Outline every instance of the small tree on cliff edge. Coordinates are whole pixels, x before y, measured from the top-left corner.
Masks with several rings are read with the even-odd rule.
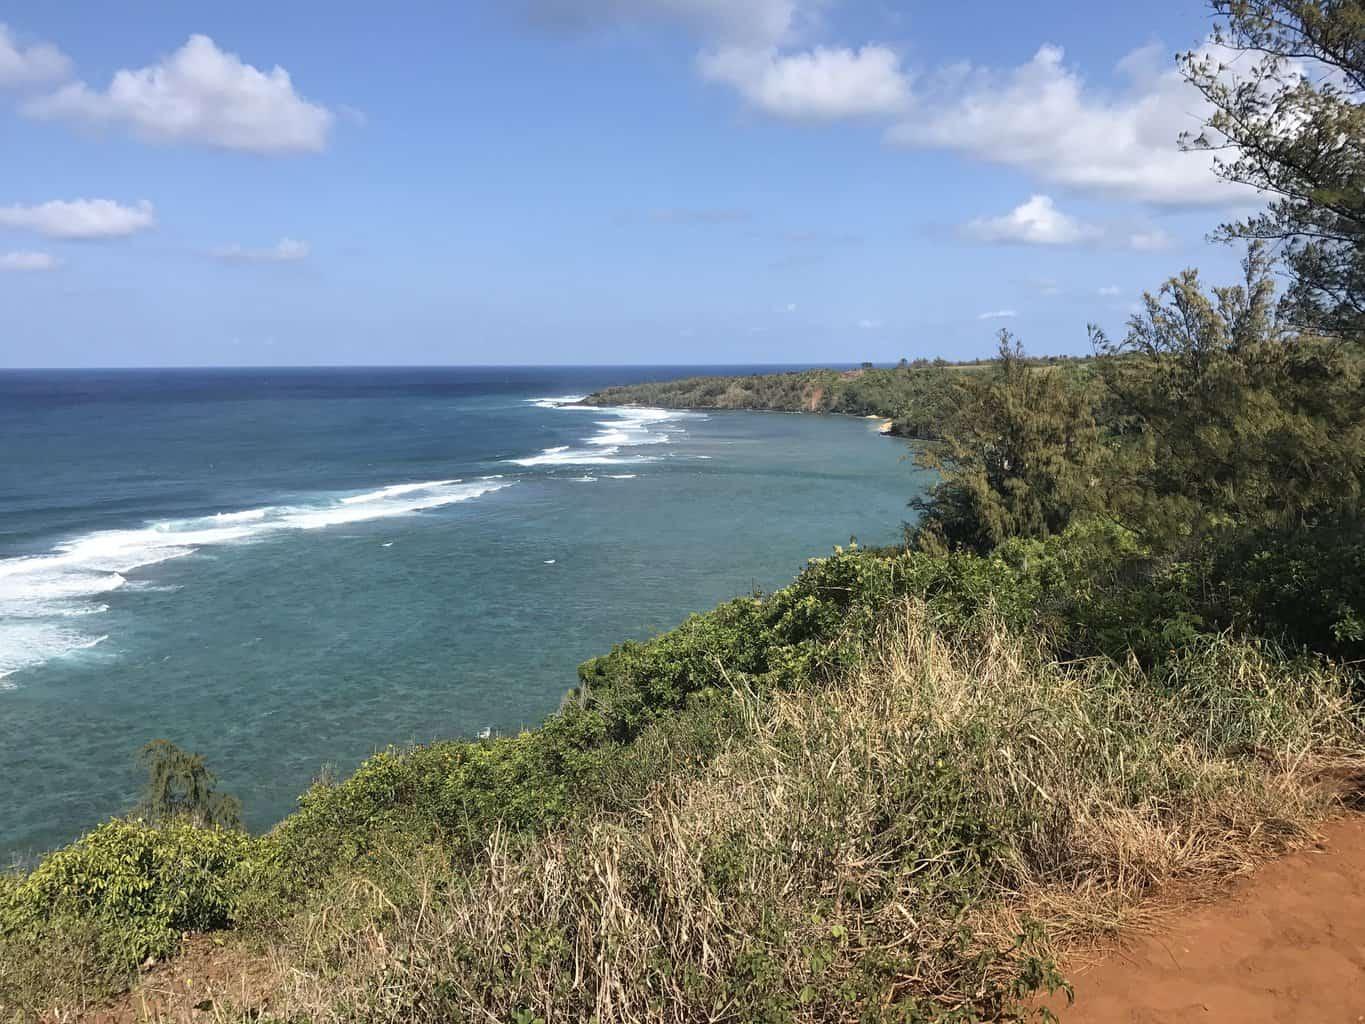
[[[241,803],[236,797],[216,792],[217,779],[200,754],[188,753],[164,738],[147,743],[138,754],[138,761],[148,772],[148,783],[136,812],[149,821],[187,820],[204,827],[240,828],[241,824]]]

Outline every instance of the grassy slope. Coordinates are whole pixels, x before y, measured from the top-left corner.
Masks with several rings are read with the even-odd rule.
[[[1359,726],[1340,681],[1328,673],[1294,670],[1257,649],[1215,640],[1181,657],[1162,684],[1109,664],[1059,665],[1036,645],[992,626],[968,642],[944,640],[922,602],[898,603],[858,666],[829,686],[772,695],[735,694],[744,724],[704,766],[662,777],[625,810],[589,815],[526,845],[495,832],[468,869],[452,877],[441,855],[401,861],[404,873],[387,887],[334,889],[273,952],[289,1004],[308,1020],[420,1022],[457,1019],[669,1022],[994,1019],[1009,1012],[1016,995],[1057,981],[1050,965],[1059,947],[1130,919],[1152,888],[1177,877],[1227,874],[1304,837],[1332,804],[1317,775],[1326,769],[1365,763]]]
[[[248,841],[112,825],[0,888],[0,1009],[78,1003],[116,983],[150,949],[173,949],[181,929],[229,924],[273,949],[280,988],[308,1019],[787,1020],[1000,1015],[1018,993],[1045,982],[1055,945],[1123,920],[1151,888],[1177,876],[1228,870],[1302,836],[1333,804],[1316,773],[1365,762],[1359,713],[1342,674],[1224,639],[1192,639],[1150,674],[1104,661],[1060,661],[1053,651],[1091,646],[1108,636],[1106,614],[1082,587],[1087,538],[1074,536],[981,558],[844,553],[816,562],[791,586],[763,600],[737,599],[647,643],[627,643],[582,668],[583,688],[542,729],[486,743],[445,743],[377,756],[342,784],[316,787],[271,835]]]

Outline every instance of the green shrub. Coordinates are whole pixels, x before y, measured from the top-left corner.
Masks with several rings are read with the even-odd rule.
[[[183,932],[220,928],[230,923],[236,893],[229,879],[233,870],[246,856],[254,841],[243,832],[175,823],[155,827],[140,821],[114,820],[101,825],[71,845],[48,855],[29,875],[8,881],[0,892],[0,934],[8,938],[40,934],[48,923],[74,917],[98,921],[112,947],[129,966],[149,957],[161,957],[175,949]]]

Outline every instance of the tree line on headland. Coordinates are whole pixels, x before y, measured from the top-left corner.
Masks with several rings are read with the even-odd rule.
[[[919,358],[890,367],[877,367],[870,363],[847,369],[817,368],[756,375],[712,375],[610,387],[585,397],[584,405],[646,405],[680,409],[756,410],[878,417],[892,422],[887,434],[923,440],[939,440],[949,415],[970,385],[970,374],[990,370],[992,360],[955,361]],[[1085,375],[1090,357],[1053,356],[1025,361],[1072,376]]]
[[[897,367],[649,385],[593,398],[696,407],[792,408],[904,417],[940,474],[901,546],[816,557],[788,588],[729,601],[645,642],[626,642],[584,664],[560,711],[532,731],[383,751],[342,781],[320,780],[267,835],[246,835],[203,762],[164,743],[148,748],[149,795],[142,806],[0,883],[0,1017],[27,1020],[79,1009],[133,982],[142,962],[175,957],[187,932],[212,931],[241,976],[192,1004],[228,1020],[425,1021],[996,1021],[1028,1017],[1035,992],[1063,989],[1066,952],[1142,917],[1153,893],[1176,879],[1211,884],[1310,837],[1365,774],[1365,394],[1365,5],[1358,0],[1213,0],[1220,45],[1244,57],[1231,68],[1190,53],[1181,68],[1215,110],[1204,132],[1183,143],[1218,150],[1217,173],[1267,194],[1264,212],[1218,230],[1223,240],[1247,244],[1242,281],[1210,290],[1188,270],[1147,297],[1122,339],[1095,333],[1095,359],[1047,365],[1028,359],[1007,335],[990,365]]]

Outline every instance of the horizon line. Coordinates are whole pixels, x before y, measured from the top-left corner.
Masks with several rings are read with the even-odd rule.
[[[338,370],[535,369],[712,368],[757,367],[811,368],[858,367],[863,361],[817,361],[792,362],[679,362],[581,363],[436,363],[272,364],[156,364],[49,366],[0,366],[0,373],[15,372],[112,372],[146,370]],[[885,361],[871,361],[873,366],[897,366],[897,360]],[[944,360],[948,362],[975,362],[987,360],[983,357],[963,360]]]

